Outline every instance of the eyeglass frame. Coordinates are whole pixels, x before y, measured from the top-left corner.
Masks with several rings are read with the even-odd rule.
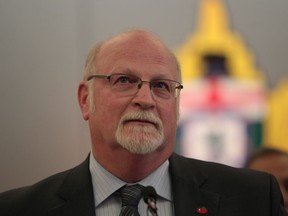
[[[175,87],[173,94],[171,93],[173,92],[168,92],[171,96],[175,98],[179,97],[181,89],[183,89],[183,85],[179,82],[174,80],[167,79],[161,78],[163,79],[157,79],[149,81],[142,80],[142,79],[134,75],[117,73],[116,74],[104,75],[96,75],[96,74],[88,76],[87,81],[89,81],[95,78],[103,79],[107,79],[109,82],[109,83],[111,87],[111,83],[110,80],[113,75],[117,75],[130,76],[136,78],[140,81],[142,82],[138,83],[137,90],[135,93],[136,95],[141,88],[144,82],[145,83],[149,83],[149,87],[151,92],[153,92],[151,88],[151,83],[160,80],[158,81],[164,80],[162,81],[167,81],[171,82],[176,83],[179,85]],[[158,97],[160,96],[155,95]],[[177,88],[178,90],[178,91],[176,90]],[[133,95],[132,93],[131,95]],[[153,94],[154,96],[154,93]]]

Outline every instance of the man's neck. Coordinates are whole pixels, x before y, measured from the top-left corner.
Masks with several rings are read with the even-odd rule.
[[[148,154],[142,155],[136,154],[132,154],[126,150],[122,149],[123,150],[115,150],[118,152],[112,152],[105,154],[97,154],[97,151],[93,150],[92,149],[92,153],[97,162],[108,171],[123,181],[128,183],[132,183],[137,182],[143,179],[150,174],[165,162],[171,154],[171,152],[158,151]]]

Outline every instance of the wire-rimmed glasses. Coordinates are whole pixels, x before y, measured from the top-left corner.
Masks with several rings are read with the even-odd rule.
[[[167,79],[157,79],[149,81],[144,81],[142,80],[138,77],[133,75],[123,74],[113,74],[109,75],[92,75],[88,77],[87,81],[88,81],[95,78],[106,79],[109,81],[110,86],[113,91],[123,96],[136,95],[139,90],[142,86],[144,82],[145,83],[149,84],[152,94],[157,97],[163,99],[169,99],[172,97],[170,96],[175,97],[175,98],[179,96],[180,92],[183,87],[181,83],[173,80]]]

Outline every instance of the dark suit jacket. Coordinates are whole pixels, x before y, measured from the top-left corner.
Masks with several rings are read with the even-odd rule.
[[[173,154],[170,159],[170,171],[174,201],[175,216],[182,216],[204,215],[215,216],[273,216],[284,215],[282,203],[282,197],[280,193],[279,188],[274,177],[270,175],[254,171],[233,168],[218,164],[189,159]],[[88,157],[83,163],[76,167],[64,172],[54,175],[34,185],[2,193],[0,196],[0,216],[45,216],[95,216],[94,201],[91,178],[89,170],[89,162]],[[203,206],[207,207],[208,214],[198,214],[196,209]],[[157,213],[161,216],[161,212]]]

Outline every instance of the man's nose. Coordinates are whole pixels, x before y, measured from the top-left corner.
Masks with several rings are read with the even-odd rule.
[[[144,108],[147,108],[155,106],[155,102],[153,94],[150,87],[150,82],[148,81],[143,81],[136,87],[138,87],[138,91],[136,95],[134,97],[134,102]]]
[[[143,84],[147,84],[148,85],[150,90],[151,90],[151,83],[148,81],[144,81],[140,80],[142,81],[137,85],[138,90],[140,90],[143,85]]]

